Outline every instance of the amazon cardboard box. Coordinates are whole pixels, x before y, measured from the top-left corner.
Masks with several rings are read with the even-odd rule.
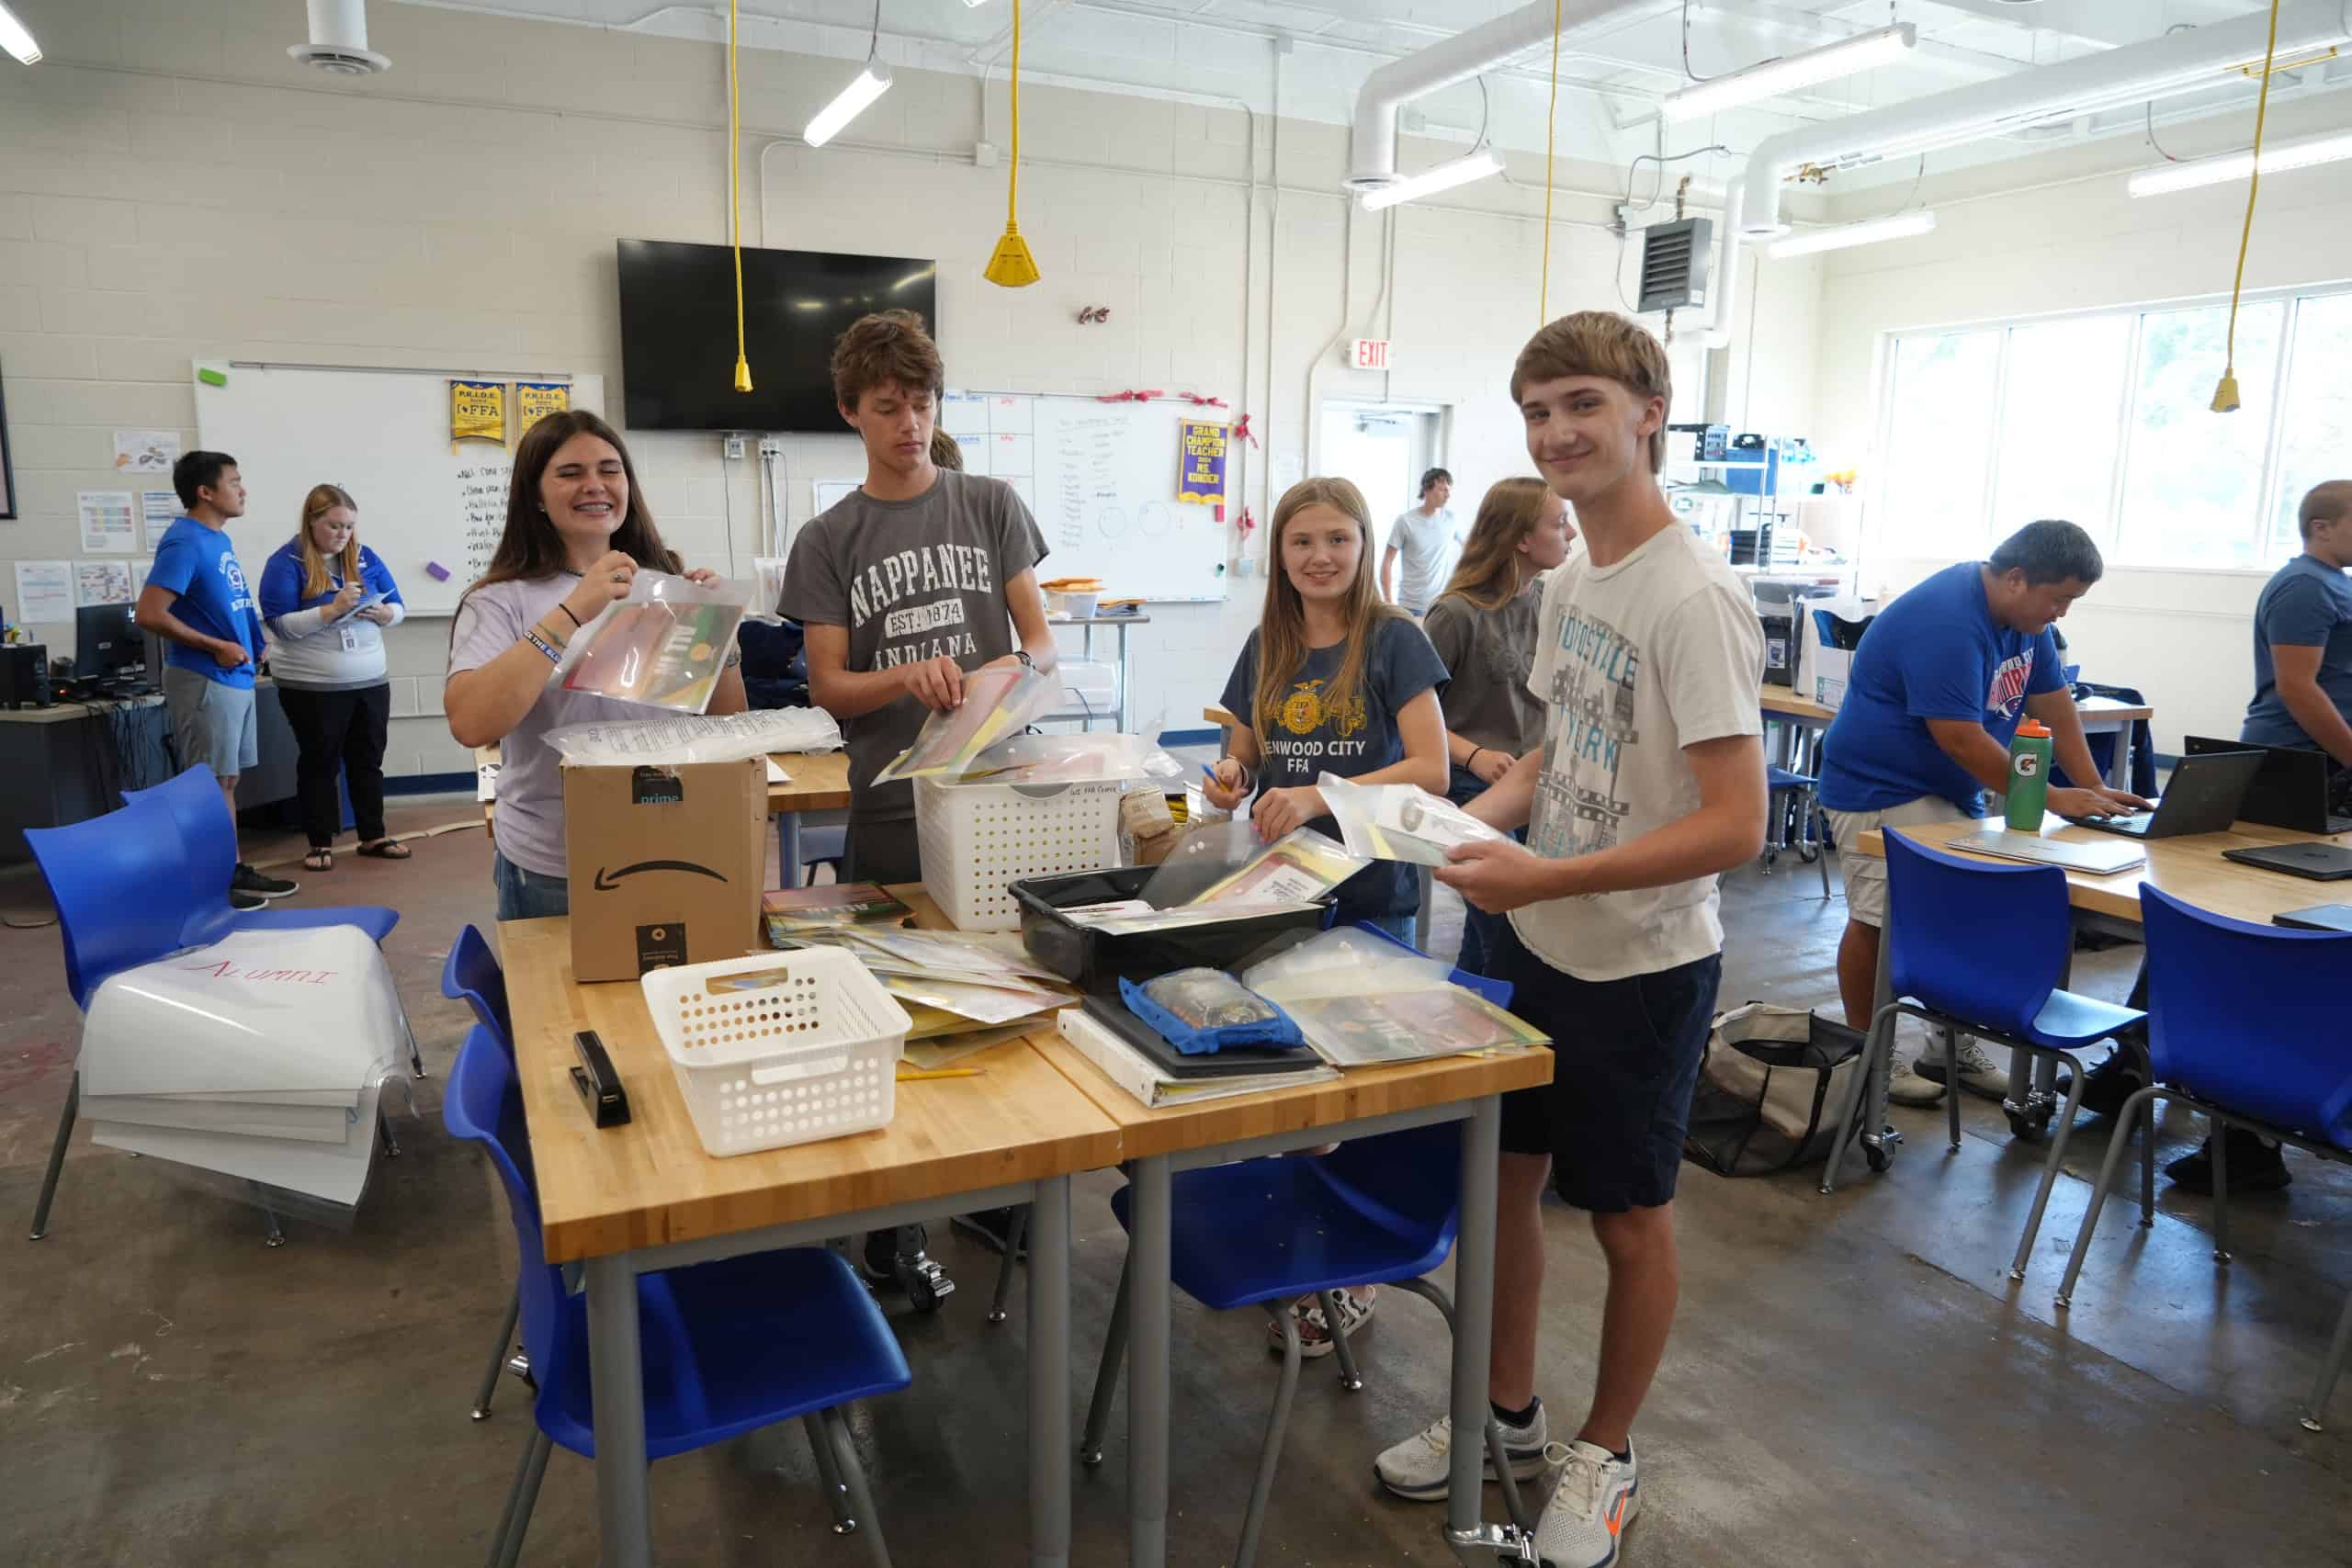
[[[655,968],[741,956],[760,947],[760,897],[764,878],[766,780],[764,758],[736,762],[563,767],[573,973],[579,981],[632,980]]]

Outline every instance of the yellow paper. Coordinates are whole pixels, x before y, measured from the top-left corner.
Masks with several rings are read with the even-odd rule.
[[[516,405],[516,436],[527,431],[548,414],[566,412],[571,408],[569,384],[518,381],[515,385]]]
[[[453,378],[449,383],[451,442],[481,441],[504,446],[506,437],[506,389],[503,382],[466,380]]]

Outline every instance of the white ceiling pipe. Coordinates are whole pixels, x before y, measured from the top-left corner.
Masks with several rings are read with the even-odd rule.
[[[1396,180],[1397,114],[1402,104],[1487,72],[1529,48],[1552,40],[1555,20],[1563,32],[1610,13],[1641,5],[1641,0],[1538,0],[1375,70],[1360,91],[1352,127],[1350,187],[1360,192],[1377,189]]]
[[[1731,185],[1719,218],[1724,229],[1718,242],[1718,256],[1712,276],[1713,298],[1709,301],[1708,321],[1703,333],[1703,346],[1712,350],[1728,347],[1733,338],[1733,317],[1737,291],[1737,268],[1743,240],[1741,228],[1745,198],[1744,183]]]
[[[2270,14],[2265,11],[1781,133],[1760,142],[1745,174],[1744,231],[1751,237],[1787,232],[1781,209],[1783,181],[1804,166],[1850,167],[1960,144],[2062,115],[2088,113],[2222,85],[2222,73],[2263,59]],[[2279,59],[2352,40],[2352,0],[2290,0],[2278,12],[2277,51]]]

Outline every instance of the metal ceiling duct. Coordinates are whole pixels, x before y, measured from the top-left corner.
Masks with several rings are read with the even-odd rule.
[[[390,57],[368,49],[364,0],[307,0],[309,42],[288,47],[288,57],[333,74],[355,76],[379,73],[390,68]]]

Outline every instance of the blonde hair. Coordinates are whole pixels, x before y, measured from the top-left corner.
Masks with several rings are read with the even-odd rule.
[[[328,578],[326,560],[310,531],[312,523],[338,506],[351,511],[355,521],[338,558],[340,575],[345,584],[360,581],[360,575],[356,502],[347,491],[335,485],[323,483],[313,486],[304,499],[298,535],[299,554],[303,571],[302,596],[310,597],[327,592]]]
[[[1455,571],[1439,597],[1459,596],[1479,610],[1491,611],[1510,601],[1522,587],[1518,547],[1537,526],[1551,493],[1545,481],[1532,477],[1512,477],[1495,482],[1484,495]]]
[[[944,429],[934,426],[929,453],[932,463],[939,468],[961,472],[965,467],[961,446],[955,437]]]
[[[1578,376],[1600,378],[1620,383],[1639,401],[1660,398],[1671,408],[1671,372],[1666,353],[1658,339],[1637,322],[1613,312],[1589,310],[1564,316],[1540,328],[1521,350],[1514,365],[1510,389],[1515,404],[1528,383]],[[1648,438],[1652,473],[1663,471],[1666,448],[1664,421]]]
[[[1274,560],[1268,581],[1259,632],[1259,665],[1250,722],[1262,743],[1309,656],[1303,598],[1281,564],[1284,529],[1300,512],[1316,505],[1328,506],[1354,521],[1361,537],[1358,565],[1341,607],[1347,635],[1340,664],[1320,694],[1325,712],[1348,703],[1362,682],[1373,636],[1384,621],[1402,614],[1381,598],[1373,569],[1374,536],[1369,508],[1359,488],[1344,478],[1308,478],[1286,490],[1274,509],[1270,535]]]

